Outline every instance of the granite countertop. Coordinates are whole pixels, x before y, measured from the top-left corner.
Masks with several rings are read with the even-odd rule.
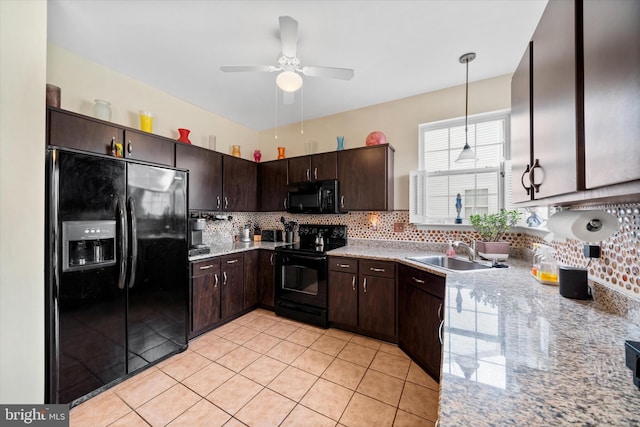
[[[476,272],[450,272],[407,260],[407,256],[442,254],[418,249],[418,245],[406,245],[389,242],[389,246],[377,242],[368,244],[357,244],[331,251],[330,255],[392,260],[446,276],[444,344],[440,402],[440,426],[519,425],[608,425],[640,425],[640,391],[633,383],[631,370],[625,367],[624,340],[640,340],[640,324],[604,311],[597,302],[567,299],[559,295],[558,287],[540,284],[530,274],[531,263],[511,258],[506,261],[510,268],[485,270]]]
[[[286,244],[283,242],[265,242],[259,241],[253,242],[237,242],[210,246],[210,253],[206,254],[191,256],[187,259],[191,262],[199,261],[218,256],[258,249],[262,249],[273,250],[274,248]]]
[[[347,246],[330,251],[328,255],[396,261],[446,277],[444,340],[440,401],[440,426],[565,425],[640,425],[640,391],[633,383],[631,370],[625,367],[624,340],[640,341],[640,323],[605,311],[598,302],[567,299],[559,295],[558,287],[540,284],[530,274],[530,262],[511,258],[506,261],[510,268],[485,270],[474,272],[453,272],[410,261],[406,257],[425,255],[441,255],[442,251],[427,250],[433,246],[417,243],[387,242],[352,239]],[[273,249],[283,242],[254,242],[246,244],[240,243],[212,247],[212,254],[190,257],[190,261],[252,249]]]

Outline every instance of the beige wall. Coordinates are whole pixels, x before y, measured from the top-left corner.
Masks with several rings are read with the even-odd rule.
[[[207,147],[209,135],[216,135],[217,151],[230,154],[232,145],[236,144],[241,145],[242,157],[253,160],[252,153],[257,146],[258,136],[257,132],[221,117],[166,93],[72,53],[54,44],[49,44],[47,51],[47,82],[61,87],[61,108],[90,116],[93,115],[94,99],[104,99],[111,103],[112,115],[111,122],[138,129],[139,125],[138,111],[142,109],[153,111],[153,133],[159,135],[174,139],[178,137],[178,128],[186,128],[191,130],[190,137],[192,144]]]
[[[47,2],[42,0],[0,0],[0,230],[0,403],[43,403],[44,397],[44,162],[46,55],[47,17]]]
[[[395,210],[404,210],[409,208],[408,172],[418,168],[418,124],[464,116],[465,99],[464,84],[403,99],[304,122],[304,135],[300,134],[300,123],[278,128],[278,139],[276,144],[273,129],[261,132],[259,144],[262,148],[263,161],[275,159],[277,154],[276,146],[280,145],[286,147],[287,157],[305,154],[305,142],[317,141],[317,153],[335,150],[337,145],[336,136],[342,134],[345,138],[345,148],[352,148],[364,146],[366,137],[371,131],[378,130],[384,132],[388,140],[395,149]],[[510,87],[511,75],[504,75],[470,84],[469,93],[469,114],[474,114],[510,108]],[[306,102],[313,102],[307,98]]]

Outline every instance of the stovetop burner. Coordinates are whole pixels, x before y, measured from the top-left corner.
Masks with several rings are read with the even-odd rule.
[[[323,254],[329,251],[347,245],[347,225],[325,225],[303,224],[299,226],[299,241],[281,246],[277,247],[275,251],[283,251],[301,253]]]

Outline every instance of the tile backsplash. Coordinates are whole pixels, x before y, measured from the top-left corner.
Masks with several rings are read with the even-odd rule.
[[[204,242],[208,244],[222,243],[231,241],[247,223],[259,226],[263,229],[283,229],[280,218],[284,217],[286,221],[295,221],[299,223],[336,224],[347,225],[349,238],[442,244],[443,251],[447,240],[476,240],[479,234],[472,230],[458,230],[442,227],[431,229],[420,229],[409,223],[409,211],[393,211],[391,212],[374,212],[377,217],[377,226],[375,230],[371,224],[372,212],[354,212],[338,215],[293,215],[282,212],[256,213],[229,213],[233,219],[224,221],[208,221],[204,234]],[[601,209],[617,217],[620,227],[617,233],[610,238],[600,243],[601,255],[600,259],[593,259],[588,266],[589,280],[614,290],[640,302],[640,203],[579,207],[574,209]],[[583,255],[583,242],[568,239],[565,243],[553,242],[558,262],[575,267],[586,267],[588,262]],[[539,232],[528,232],[524,228],[506,234],[505,239],[511,242],[513,255],[520,257],[530,257],[532,243],[544,241]]]

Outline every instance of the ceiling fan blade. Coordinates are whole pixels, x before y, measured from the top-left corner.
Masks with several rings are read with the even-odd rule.
[[[277,68],[273,66],[221,66],[220,69],[224,72],[273,72],[277,70]]]
[[[280,16],[279,19],[280,31],[280,35],[282,47],[282,54],[287,57],[292,58],[296,57],[297,42],[298,36],[298,22],[294,19],[288,16]]]
[[[354,70],[345,68],[324,67],[316,66],[304,66],[302,69],[302,73],[307,76],[332,78],[336,79],[349,80],[354,77]]]

